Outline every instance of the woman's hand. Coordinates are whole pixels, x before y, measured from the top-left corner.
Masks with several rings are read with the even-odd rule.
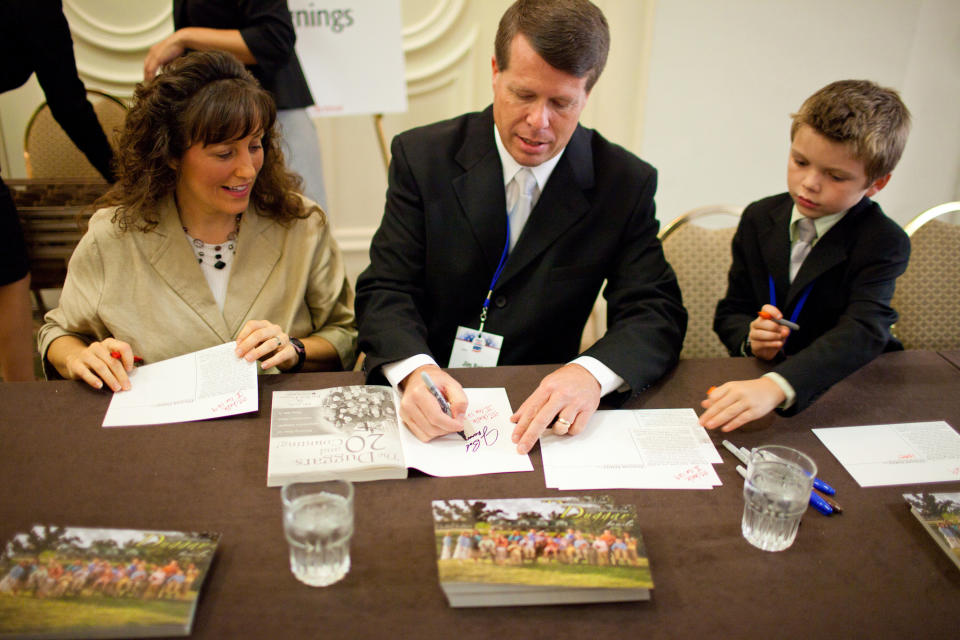
[[[281,370],[291,369],[299,360],[296,350],[290,343],[290,336],[283,333],[280,326],[265,320],[251,320],[246,323],[238,334],[236,339],[237,345],[235,353],[239,357],[251,362],[255,360],[262,361],[261,366],[265,370],[275,366]]]
[[[133,352],[129,344],[112,337],[86,345],[74,336],[64,336],[52,342],[46,357],[66,379],[81,379],[95,389],[101,389],[104,383],[115,392],[132,388],[127,372],[132,371],[134,366]]]

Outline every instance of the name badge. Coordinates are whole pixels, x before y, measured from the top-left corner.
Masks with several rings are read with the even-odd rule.
[[[449,368],[495,367],[498,361],[503,340],[502,336],[465,327],[459,325],[448,365]]]

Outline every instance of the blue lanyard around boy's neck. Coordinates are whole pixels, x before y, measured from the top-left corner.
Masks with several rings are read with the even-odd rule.
[[[510,229],[510,220],[508,215],[506,221],[506,241],[497,267],[493,276],[481,311],[478,335],[482,334],[487,316],[492,294],[496,284],[504,268],[509,253],[511,232]]]
[[[802,292],[791,314],[790,319],[792,322],[796,323],[800,313],[813,287],[814,282],[811,282]],[[772,275],[768,273],[769,293],[769,299],[772,306],[777,306],[776,297],[776,291],[774,279]]]

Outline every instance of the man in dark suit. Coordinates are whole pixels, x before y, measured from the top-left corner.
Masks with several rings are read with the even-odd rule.
[[[372,380],[382,375],[404,392],[400,413],[411,431],[423,441],[461,429],[467,401],[459,384],[437,366],[483,366],[558,362],[577,357],[581,332],[605,279],[609,309],[607,333],[579,357],[546,377],[511,419],[517,423],[512,439],[525,454],[549,424],[560,434],[581,432],[604,394],[617,390],[640,393],[676,363],[687,322],[676,280],[657,239],[658,224],[654,216],[655,169],[577,122],[606,60],[610,33],[601,11],[585,0],[518,0],[500,21],[492,64],[494,101],[489,109],[406,132],[394,139],[385,215],[371,247],[371,265],[358,279],[356,304],[366,369]],[[426,371],[452,405],[452,416],[444,415],[419,372]]]

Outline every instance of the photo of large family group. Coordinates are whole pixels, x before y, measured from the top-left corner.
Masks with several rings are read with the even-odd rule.
[[[619,589],[649,589],[653,586],[648,559],[638,525],[636,510],[633,505],[616,505],[606,496],[579,496],[575,498],[551,498],[433,501],[436,551],[441,582]]]
[[[0,634],[75,630],[84,634],[115,628],[135,628],[138,634],[147,633],[152,629],[159,633],[180,634],[188,630],[200,588],[207,573],[219,538],[217,534],[35,526],[28,532],[16,535],[8,544],[0,560]]]

